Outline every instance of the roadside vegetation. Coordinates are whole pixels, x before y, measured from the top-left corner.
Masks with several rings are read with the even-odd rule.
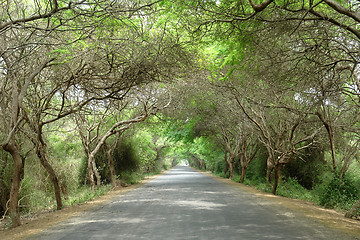
[[[0,145],[0,214],[3,219],[11,219],[12,228],[21,225],[21,216],[43,209],[59,210],[65,206],[85,201],[114,187],[135,183],[146,175],[156,173],[182,162],[276,194],[309,200],[326,207],[346,210],[346,217],[360,218],[360,168],[359,164],[360,128],[360,67],[359,40],[360,6],[357,1],[312,1],[236,0],[193,1],[141,0],[137,1],[57,0],[26,1],[16,0],[0,2]]]

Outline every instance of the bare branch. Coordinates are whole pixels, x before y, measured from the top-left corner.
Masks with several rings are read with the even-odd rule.
[[[336,11],[351,18],[360,23],[360,16],[359,12],[352,11],[343,6],[338,2],[333,0],[323,0],[325,3]]]

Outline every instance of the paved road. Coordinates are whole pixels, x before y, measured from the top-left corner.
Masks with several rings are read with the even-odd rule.
[[[58,239],[78,240],[83,239],[144,239],[148,240],[179,239],[238,239],[244,240],[253,239],[259,240],[266,239],[309,239],[344,240],[357,239],[332,230],[310,219],[306,219],[269,204],[249,193],[240,191],[239,189],[187,167],[179,166],[136,189],[121,196],[116,197],[110,203],[95,211],[85,213],[29,239],[53,240]]]

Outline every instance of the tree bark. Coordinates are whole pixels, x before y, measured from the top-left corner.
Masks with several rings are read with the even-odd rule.
[[[227,156],[227,151],[225,151],[225,156],[224,154],[225,161],[224,174],[226,175],[228,171],[228,167]]]
[[[267,160],[267,166],[266,179],[267,183],[271,184],[271,174],[274,168],[272,161],[272,159],[270,155]]]
[[[16,145],[14,140],[11,140],[10,142],[3,146],[3,149],[11,154],[12,157],[14,162],[14,168],[10,193],[9,202],[9,213],[12,223],[12,227],[16,227],[21,225],[20,214],[19,206],[18,204],[19,194],[20,184],[22,179],[24,166],[20,155],[18,147]]]
[[[272,194],[274,194],[275,196],[276,192],[278,185],[280,174],[280,169],[278,164],[277,163],[274,167],[274,181],[272,190]]]
[[[107,150],[106,153],[108,160],[109,169],[110,173],[110,179],[112,187],[116,187],[115,169],[114,164],[114,156],[111,150]]]
[[[245,178],[247,170],[247,166],[242,166],[242,170],[240,180],[241,183],[244,183]]]
[[[61,189],[60,187],[58,178],[55,171],[48,161],[46,153],[46,147],[41,143],[37,143],[36,149],[37,155],[42,165],[48,173],[53,184],[54,188],[55,197],[57,205],[57,210],[58,210],[62,209],[63,205],[62,204],[61,193]]]
[[[229,168],[229,179],[232,179],[233,177],[233,168],[232,164],[228,164]]]
[[[229,169],[229,179],[232,179],[233,177],[234,165],[236,164],[233,164],[233,161],[234,157],[229,154],[229,156],[227,160],[228,165]]]
[[[98,170],[97,169],[96,163],[95,160],[95,156],[92,161],[93,172],[94,172],[96,179],[96,184],[99,189],[101,186],[101,176]]]
[[[114,153],[119,141],[121,133],[120,132],[116,134],[116,137],[114,141],[110,146],[109,148],[105,140],[104,145],[104,146],[106,150],[106,153],[108,161],[109,169],[110,173],[110,177],[111,185],[114,187],[116,187],[115,169],[114,162]],[[158,151],[157,154],[158,156]]]
[[[335,151],[334,138],[333,130],[331,125],[326,121],[324,117],[320,112],[316,112],[316,114],[323,124],[327,131],[329,139],[331,151],[332,161],[332,167],[335,172],[336,170]]]
[[[95,190],[95,187],[94,174],[92,161],[94,161],[94,157],[93,154],[90,153],[88,157],[88,171],[89,179],[91,190],[94,194]]]

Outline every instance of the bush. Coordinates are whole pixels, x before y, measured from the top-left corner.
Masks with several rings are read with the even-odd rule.
[[[111,187],[110,185],[104,185],[106,186],[102,186],[100,189],[96,188],[94,194],[91,190],[91,189],[86,186],[84,186],[78,189],[78,191],[73,194],[69,195],[65,201],[64,200],[64,205],[67,206],[69,206],[77,204],[84,203],[93,199],[94,197],[101,196],[110,191]]]
[[[143,176],[138,172],[124,171],[119,174],[119,178],[123,181],[128,184],[133,184],[137,183],[142,180]]]
[[[237,174],[239,173],[234,172],[232,179],[232,180],[236,182],[240,182],[241,175]]]
[[[359,190],[354,182],[351,178],[346,175],[341,179],[339,178],[337,174],[326,174],[323,178],[323,182],[319,185],[318,185],[314,191],[318,194],[318,203],[323,206],[329,208],[339,208],[349,210],[354,202],[359,198]]]
[[[129,141],[121,140],[123,141],[119,141],[114,154],[114,159],[115,171],[117,175],[121,175],[122,173],[129,172],[134,172],[140,169],[140,165],[139,159],[137,159],[136,149],[134,148],[134,144],[133,144]]]
[[[225,166],[225,160],[223,159],[216,161],[214,169],[214,173],[218,175],[219,174],[224,172]]]
[[[244,184],[250,186],[252,186],[259,190],[266,192],[272,192],[272,185],[271,185],[266,182],[266,178],[264,177],[263,179],[257,178],[252,179],[250,178],[245,178]]]
[[[280,183],[277,189],[277,195],[283,196],[285,197],[298,199],[305,200],[313,200],[313,197],[310,191],[305,188],[301,185],[299,183],[296,178],[288,178],[287,180]]]
[[[296,178],[298,183],[309,190],[313,188],[320,181],[319,177],[325,172],[326,168],[324,157],[324,150],[319,146],[315,146],[310,148],[305,149],[302,159],[297,158],[293,160],[288,164],[286,166],[283,172],[284,177]]]
[[[257,156],[250,164],[249,164],[246,175],[245,179],[247,179],[259,181],[263,182],[266,177],[267,161],[268,156],[267,152],[265,148],[262,148],[258,151]]]
[[[215,175],[216,175],[223,178],[228,178],[228,175],[226,174],[222,171],[223,172],[221,172],[216,173],[215,171]]]
[[[115,150],[114,155],[114,160],[115,174],[122,177],[122,173],[126,172],[134,172],[138,170],[140,165],[139,161],[136,155],[136,150],[133,146],[129,140],[125,140],[122,138],[118,143]],[[102,147],[99,152],[95,156],[95,161],[103,183],[110,183],[110,171],[108,165],[108,161],[104,147]],[[82,161],[80,168],[79,181],[80,185],[87,184],[89,183],[88,176],[88,159],[86,155]]]

